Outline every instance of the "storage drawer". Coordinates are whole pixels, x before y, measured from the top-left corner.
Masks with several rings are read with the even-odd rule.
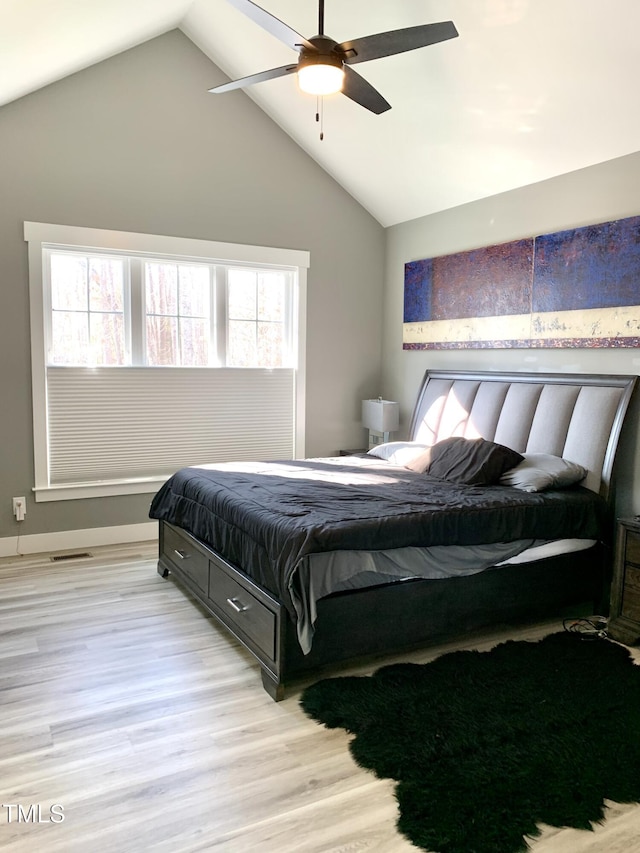
[[[624,617],[640,623],[640,570],[627,565],[625,571],[625,579],[623,591],[621,612]]]
[[[635,591],[640,597],[640,568],[627,564],[625,566],[625,576],[624,583],[625,589]]]
[[[226,624],[243,639],[248,639],[257,647],[257,651],[273,662],[276,657],[276,635],[277,613],[261,601],[244,585],[240,583],[221,565],[211,562],[210,569],[209,599]]]
[[[187,576],[202,593],[208,596],[209,584],[209,559],[191,540],[188,534],[183,534],[164,524],[163,556],[174,565],[179,572]]]
[[[640,566],[640,537],[638,534],[631,531],[627,531],[626,540],[626,552],[625,556],[626,560],[633,563],[638,566]]]

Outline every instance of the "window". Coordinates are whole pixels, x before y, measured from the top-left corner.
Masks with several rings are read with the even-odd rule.
[[[296,361],[291,338],[293,327],[289,317],[292,294],[293,271],[244,268],[218,263],[182,263],[158,260],[150,261],[133,255],[112,257],[45,247],[43,251],[50,289],[51,311],[47,363],[51,365],[93,365],[120,366],[129,365],[202,367],[213,366],[283,368]]]
[[[144,269],[146,363],[152,365],[206,366],[210,363],[211,296],[212,270],[203,265],[156,262],[145,262]]]
[[[287,458],[304,455],[304,333],[305,287],[309,253],[25,222],[25,238],[29,243],[34,416],[35,500],[45,500],[154,491],[172,471],[185,465],[234,459]]]
[[[105,257],[85,256],[74,253],[51,252],[50,257],[51,321],[50,362],[56,364],[125,364],[124,264],[122,260]]]
[[[285,343],[286,339],[284,322],[286,299],[285,283],[281,275],[272,272],[241,270],[230,270],[228,280],[228,362],[234,366],[247,367],[258,362],[267,367],[281,367],[285,358]]]

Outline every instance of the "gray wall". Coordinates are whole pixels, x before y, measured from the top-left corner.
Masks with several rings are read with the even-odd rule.
[[[395,226],[387,230],[387,248],[383,346],[383,393],[400,401],[404,428],[408,425],[411,407],[424,372],[427,368],[480,369],[635,374],[640,373],[640,353],[635,349],[598,349],[402,351],[403,281],[404,263],[411,260],[440,256],[464,250],[640,214],[640,152],[493,197]],[[617,509],[620,514],[640,513],[638,418],[639,403],[635,401],[623,433],[617,467]]]
[[[384,229],[301,150],[242,92],[214,98],[206,90],[226,78],[181,32],[174,31],[0,108],[0,374],[3,392],[0,470],[0,537],[146,522],[150,495],[35,504],[32,498],[33,476],[27,252],[21,231],[26,220],[309,250],[307,357],[307,455],[330,455],[342,447],[361,443],[364,436],[359,420],[359,399],[380,393],[380,338],[384,266]],[[18,525],[11,513],[11,496],[27,495],[27,519]]]

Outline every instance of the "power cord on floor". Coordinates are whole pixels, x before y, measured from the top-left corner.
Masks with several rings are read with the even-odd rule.
[[[566,631],[573,633],[578,633],[584,639],[607,638],[608,634],[607,629],[607,625],[608,621],[606,617],[597,615],[586,618],[568,618],[563,620],[563,626]]]

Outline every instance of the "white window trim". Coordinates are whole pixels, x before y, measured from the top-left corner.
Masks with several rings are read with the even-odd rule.
[[[243,263],[297,269],[298,285],[293,310],[297,342],[295,416],[295,458],[303,458],[305,454],[306,338],[306,285],[310,256],[309,251],[216,242],[204,240],[32,222],[24,222],[24,238],[28,245],[32,379],[35,484],[33,490],[37,502],[131,494],[152,493],[162,485],[163,480],[141,478],[117,481],[49,486],[46,389],[45,325],[48,321],[44,292],[43,247],[75,249],[88,251],[106,250],[165,256],[170,255],[192,259],[217,260],[223,263]]]

